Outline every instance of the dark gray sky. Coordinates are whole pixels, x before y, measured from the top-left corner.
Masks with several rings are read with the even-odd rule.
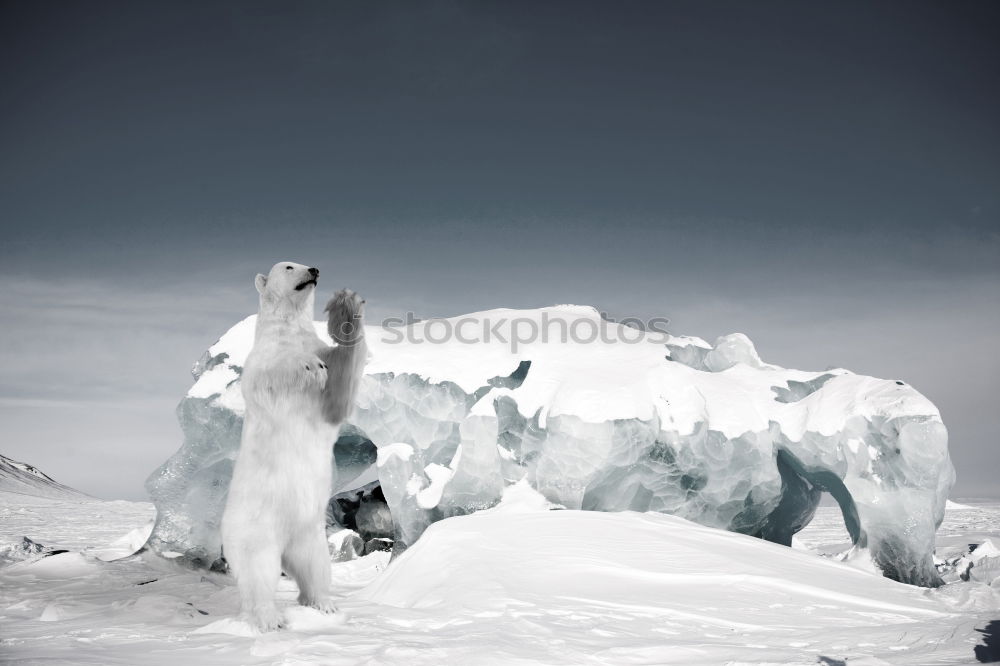
[[[21,2],[0,5],[0,313],[0,452],[38,465],[59,480],[101,497],[144,498],[142,482],[181,442],[172,409],[190,384],[189,365],[232,323],[257,309],[252,275],[285,258],[321,267],[321,293],[348,284],[367,295],[372,318],[411,310],[421,317],[569,302],[595,305],[617,316],[668,316],[674,332],[710,338],[733,331],[747,332],[767,361],[808,370],[837,366],[912,383],[942,408],[959,477],[955,496],[1000,496],[1000,419],[996,383],[1000,366],[1000,5],[994,2],[170,2]]]

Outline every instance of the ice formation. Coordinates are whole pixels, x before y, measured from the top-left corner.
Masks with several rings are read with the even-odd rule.
[[[948,558],[936,562],[937,568],[945,582],[950,583],[960,580],[981,582],[996,588],[1000,589],[1000,549],[994,544],[992,539],[987,539],[980,543],[970,543],[967,550]]]
[[[433,521],[494,506],[507,486],[524,480],[553,503],[570,509],[656,511],[786,544],[811,518],[824,490],[836,498],[853,539],[890,578],[922,586],[940,583],[932,561],[934,538],[954,476],[947,448],[947,432],[934,405],[905,382],[860,376],[839,368],[820,373],[785,369],[764,363],[747,337],[737,333],[719,338],[713,346],[697,338],[644,333],[605,320],[590,307],[561,306],[536,310],[495,310],[448,320],[429,320],[398,329],[369,328],[371,356],[353,417],[335,446],[341,492],[378,481],[391,511],[397,551],[410,546]],[[217,525],[239,436],[242,402],[238,384],[240,367],[252,343],[254,316],[232,327],[195,367],[196,382],[177,410],[186,439],[182,449],[151,476],[147,485],[159,511],[150,547],[207,566],[219,559]]]

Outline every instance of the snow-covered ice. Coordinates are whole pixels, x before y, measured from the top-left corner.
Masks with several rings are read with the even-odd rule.
[[[701,339],[640,332],[605,320],[591,307],[562,306],[537,310],[494,310],[447,320],[429,320],[398,329],[368,328],[370,358],[348,435],[336,444],[341,492],[373,480],[374,446],[380,449],[378,472],[396,529],[397,552],[412,544],[435,521],[484,509],[497,503],[505,488],[524,479],[551,501],[570,509],[655,511],[785,544],[811,519],[824,489],[837,499],[852,538],[890,578],[922,585],[939,584],[931,553],[954,474],[947,450],[947,432],[934,405],[904,381],[869,378],[840,369],[809,373],[763,363],[747,336],[732,334],[709,344]],[[253,342],[252,316],[230,329],[195,366],[196,382],[177,410],[186,439],[180,451],[151,476],[147,485],[159,511],[150,547],[206,567],[219,559],[218,522],[239,437],[243,405],[239,387],[240,367]],[[351,460],[349,471],[338,463]]]
[[[981,628],[1000,614],[1000,588],[963,580],[930,590],[896,583],[807,550],[790,549],[747,536],[699,526],[677,517],[654,513],[606,513],[548,509],[551,503],[523,483],[507,489],[504,502],[493,509],[433,523],[420,540],[390,564],[386,552],[331,564],[339,612],[331,617],[295,605],[295,584],[283,579],[278,594],[289,628],[260,636],[235,618],[239,597],[230,576],[188,568],[145,551],[110,563],[93,556],[121,537],[145,526],[152,514],[151,504],[30,498],[0,491],[0,545],[26,537],[70,552],[0,567],[0,662],[23,664],[177,665],[286,664],[437,666],[444,664],[494,665],[663,664],[971,664]],[[1000,539],[1000,504],[968,510],[949,511],[941,531],[959,537],[963,525]],[[835,509],[821,508],[813,525],[798,536],[806,542],[846,540]]]

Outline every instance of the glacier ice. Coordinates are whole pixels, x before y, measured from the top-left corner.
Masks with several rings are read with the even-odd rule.
[[[940,582],[932,561],[934,538],[954,476],[947,448],[947,432],[934,405],[909,385],[834,369],[819,373],[786,369],[763,363],[748,337],[735,333],[710,344],[697,338],[647,334],[637,342],[588,307],[561,306],[536,310],[496,310],[464,316],[467,331],[492,331],[494,338],[470,344],[466,336],[432,344],[426,332],[433,322],[411,323],[406,335],[371,326],[368,337],[371,354],[353,416],[334,446],[342,492],[379,482],[390,512],[397,551],[407,548],[435,521],[492,507],[510,485],[525,481],[553,503],[570,509],[656,511],[786,544],[810,520],[824,491],[836,498],[855,545],[868,551],[886,576],[926,587]],[[239,436],[243,406],[238,383],[240,366],[252,343],[253,316],[231,328],[196,366],[196,383],[177,409],[186,443],[146,482],[159,512],[150,547],[208,567],[219,559],[218,521]],[[517,321],[532,321],[536,330],[555,321],[565,328],[583,322],[607,335],[590,342],[540,337],[510,345]]]

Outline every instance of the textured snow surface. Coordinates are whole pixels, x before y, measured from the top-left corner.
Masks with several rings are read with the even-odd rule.
[[[397,551],[408,548],[434,521],[494,506],[507,486],[523,480],[566,509],[655,511],[785,544],[811,519],[824,489],[839,501],[852,537],[889,577],[922,585],[940,584],[932,559],[934,537],[954,475],[947,448],[947,433],[935,405],[903,381],[870,378],[839,369],[808,373],[763,363],[747,336],[732,333],[710,344],[696,338],[641,334],[602,319],[592,307],[561,306],[537,310],[494,310],[454,319],[420,322],[398,331],[368,327],[371,356],[348,433],[354,438],[355,454],[338,453],[338,460],[356,460],[339,491],[370,481],[371,443],[380,448],[378,474],[396,526]],[[196,564],[209,565],[219,557],[218,522],[239,437],[243,405],[239,387],[240,366],[253,343],[253,316],[229,330],[195,366],[196,382],[177,410],[186,439],[183,448],[151,476],[147,485],[160,513],[150,546],[160,552],[178,552]],[[597,339],[588,343],[561,339],[561,330],[575,330],[580,341],[591,329]],[[527,340],[526,331],[546,329],[553,335]],[[463,334],[437,344],[447,326]]]
[[[283,579],[278,594],[289,628],[259,637],[234,618],[239,598],[230,576],[192,570],[146,552],[106,563],[92,554],[148,523],[153,507],[143,503],[62,501],[0,492],[0,545],[26,536],[70,552],[0,568],[0,663],[80,665],[271,664],[377,665],[381,666],[645,664],[972,664],[980,629],[1000,614],[1000,591],[975,581],[950,583],[933,591],[902,585],[818,556],[658,514],[545,511],[548,502],[520,484],[494,509],[438,522],[412,547],[389,565],[387,552],[331,565],[339,612],[331,617],[294,605],[295,584]],[[1000,538],[1000,506],[949,513],[940,531],[959,536],[963,526]],[[801,535],[833,540],[842,528],[832,510],[821,508],[817,522]]]

